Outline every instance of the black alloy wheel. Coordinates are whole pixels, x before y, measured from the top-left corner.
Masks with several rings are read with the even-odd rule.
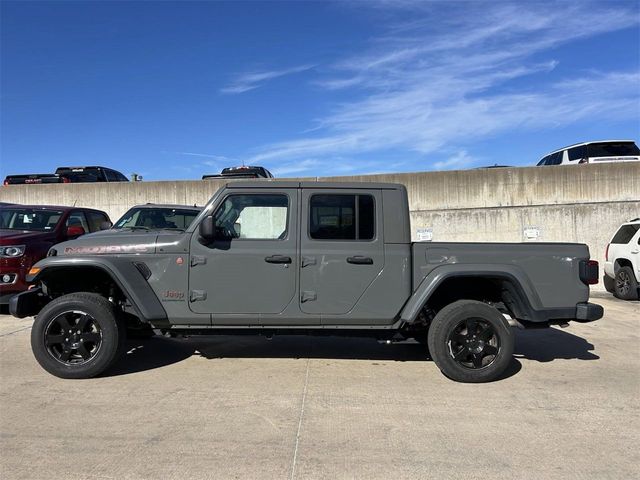
[[[45,330],[44,335],[48,353],[56,360],[66,365],[79,365],[91,360],[98,352],[102,344],[102,331],[97,321],[88,313],[77,310],[71,310],[60,313],[51,320]]]
[[[461,367],[472,369],[478,369],[487,367],[493,363],[500,351],[500,343],[499,338],[490,323],[479,318],[469,318],[461,321],[451,332],[448,339],[449,352],[451,356]]]

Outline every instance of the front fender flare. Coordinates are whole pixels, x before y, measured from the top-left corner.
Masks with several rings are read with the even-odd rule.
[[[63,268],[68,269],[87,267],[102,269],[117,284],[142,319],[149,321],[167,320],[167,314],[152,288],[134,264],[134,257],[105,257],[93,256],[91,257],[75,257],[71,258],[59,257],[48,257],[38,262],[33,266],[41,269],[37,274],[27,276],[27,282],[36,282],[46,277],[47,273]]]

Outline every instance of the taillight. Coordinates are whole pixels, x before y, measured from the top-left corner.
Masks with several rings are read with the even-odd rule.
[[[605,252],[605,261],[609,261],[609,258],[608,257],[610,244],[607,244]]]
[[[71,180],[70,179],[66,177],[62,177],[63,184],[64,183],[71,183]]]
[[[9,184],[8,180],[4,180],[3,185],[5,186],[9,185]]]
[[[579,265],[579,274],[580,280],[584,283],[588,285],[593,285],[599,283],[599,263],[595,260],[582,260]]]

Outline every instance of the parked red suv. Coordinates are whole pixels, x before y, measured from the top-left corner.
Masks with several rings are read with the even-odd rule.
[[[27,289],[24,277],[33,264],[45,257],[50,247],[57,243],[78,237],[86,233],[101,230],[104,222],[111,223],[108,216],[105,212],[88,208],[45,206],[3,205],[0,209],[0,305],[7,304],[11,296]]]

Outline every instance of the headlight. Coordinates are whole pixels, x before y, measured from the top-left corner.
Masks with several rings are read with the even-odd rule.
[[[0,246],[0,257],[8,258],[12,258],[19,257],[23,255],[25,251],[25,246],[23,245],[21,246]]]

